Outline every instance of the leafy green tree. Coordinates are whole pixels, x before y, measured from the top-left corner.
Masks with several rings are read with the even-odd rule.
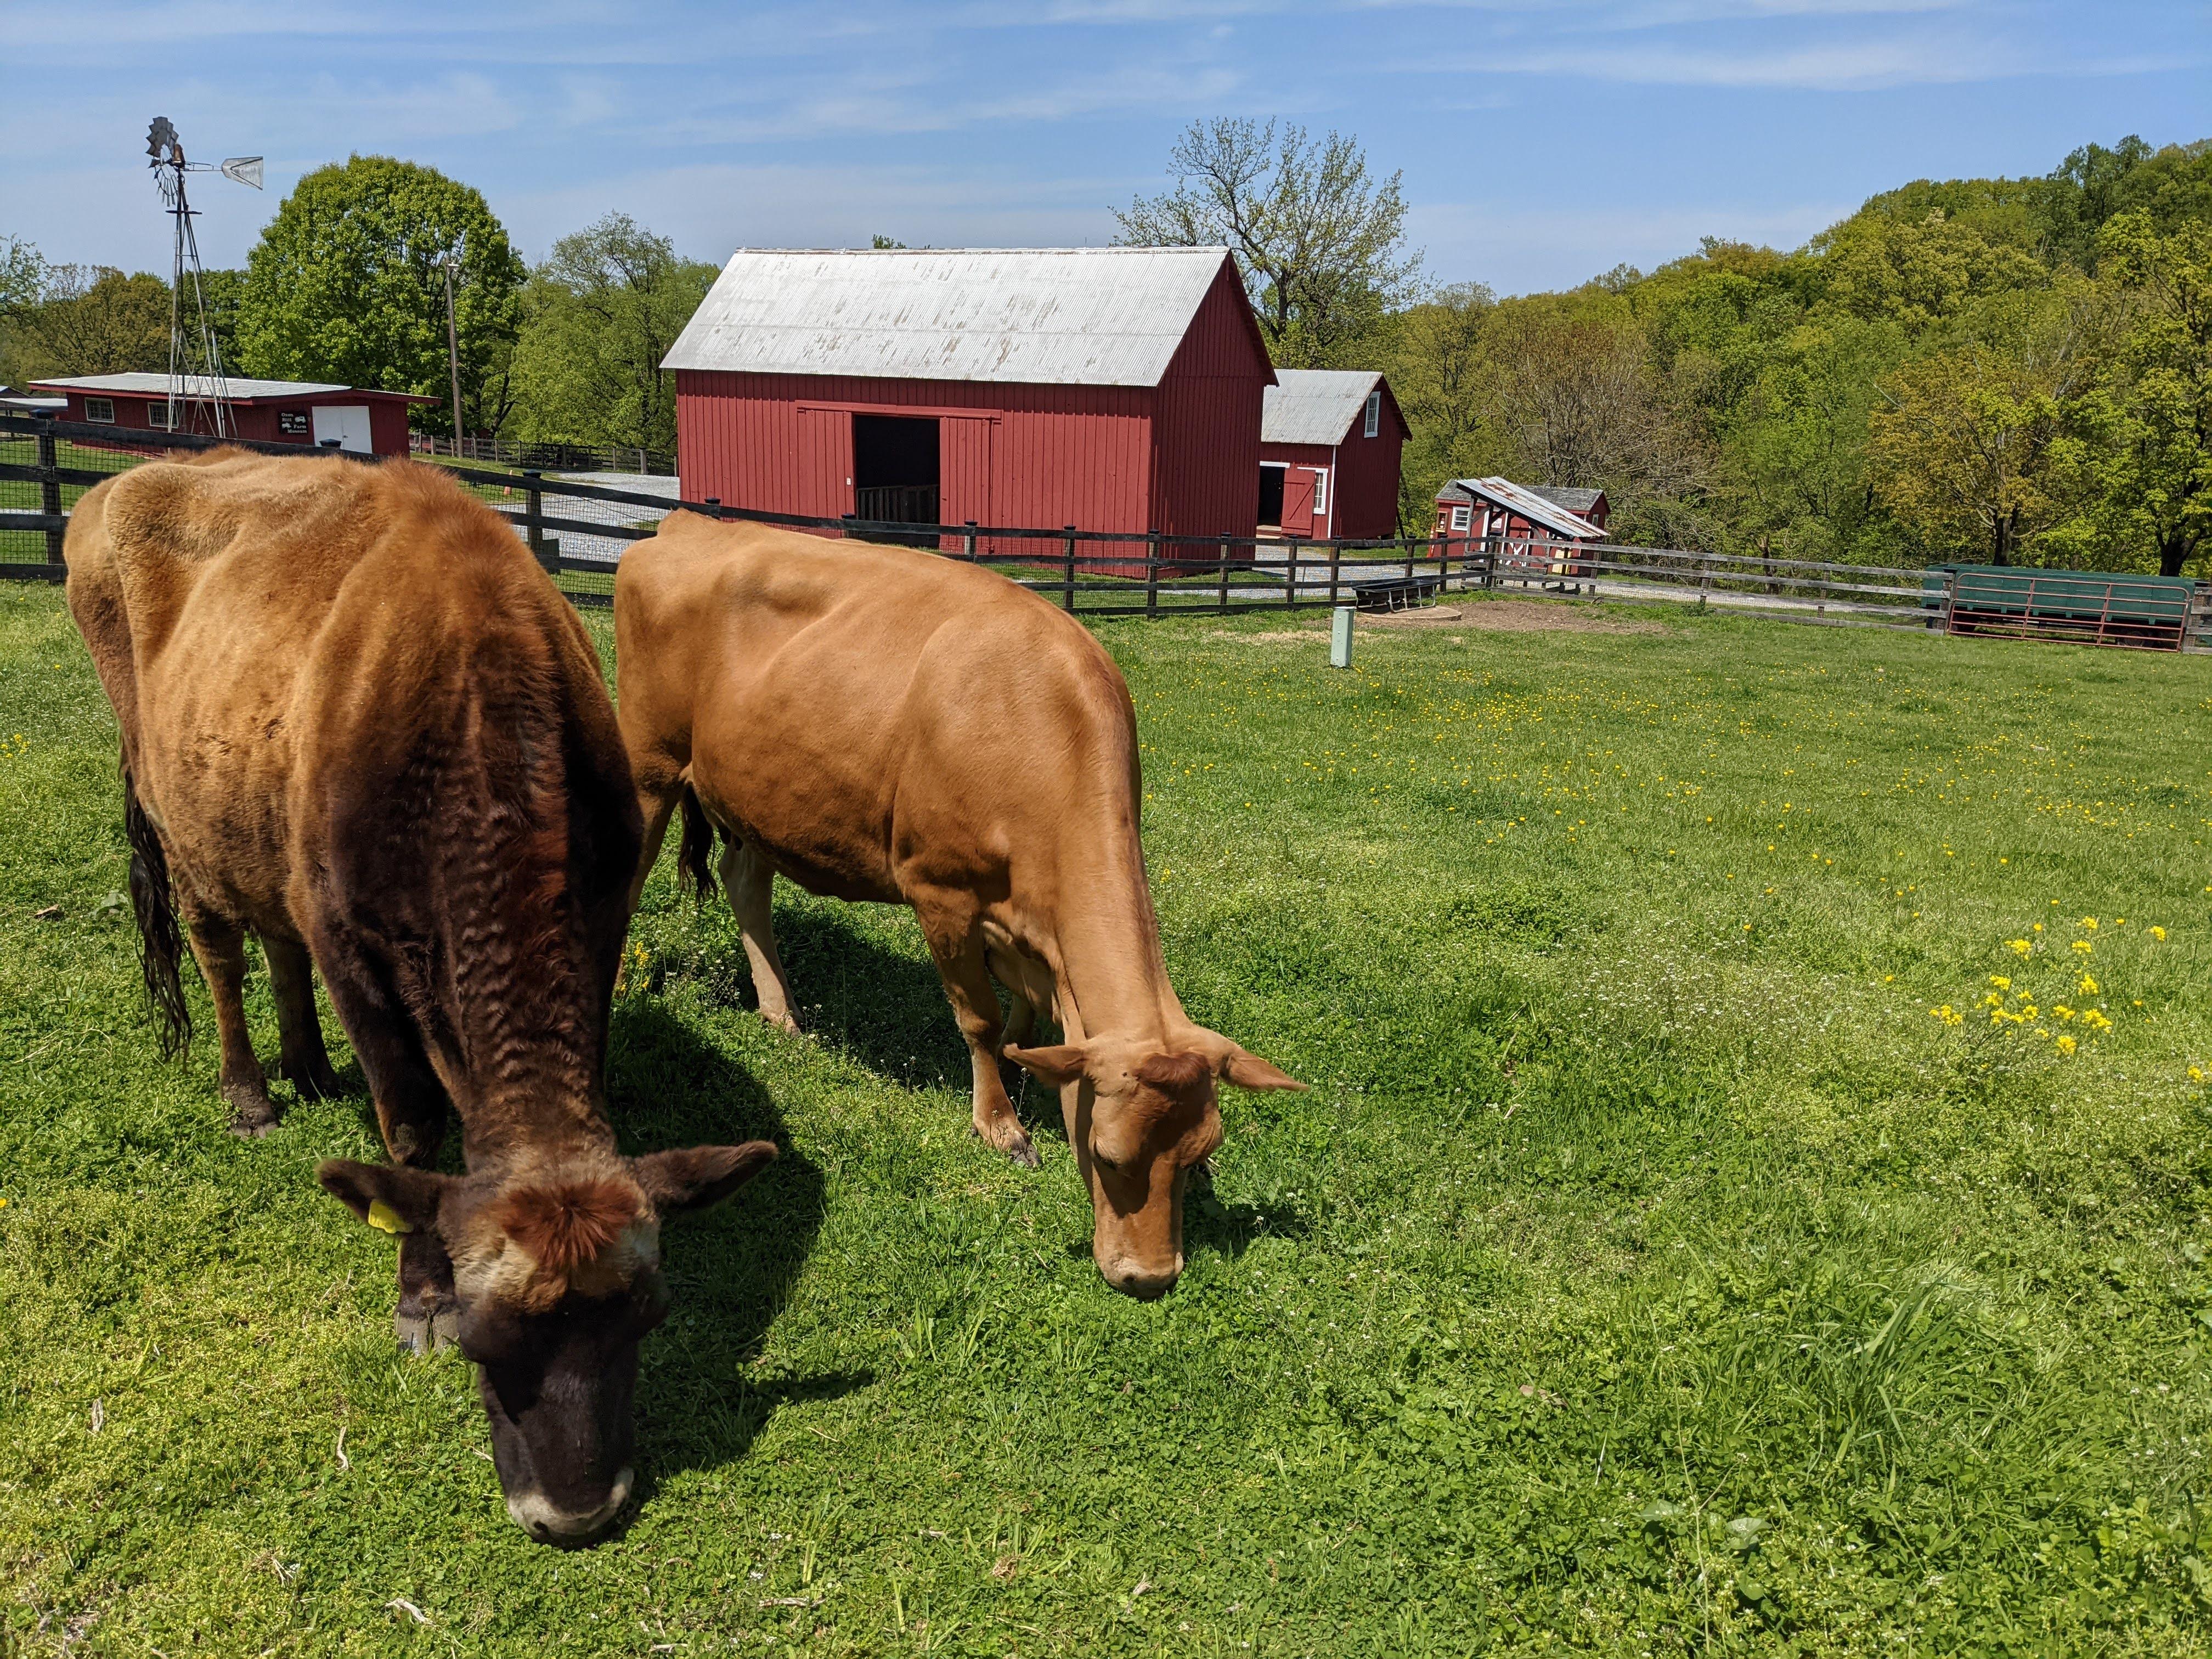
[[[80,265],[46,265],[37,303],[19,308],[9,325],[7,379],[167,370],[171,312],[168,284],[149,273],[126,274],[110,268]]]
[[[44,293],[46,264],[36,246],[19,237],[9,234],[0,244],[0,318],[20,314],[36,304]]]
[[[2195,220],[2160,236],[2147,210],[2136,210],[2109,219],[2100,234],[2104,273],[2120,288],[2124,303],[2118,341],[2105,370],[2073,408],[2084,503],[2056,538],[2082,563],[2154,568],[2163,575],[2176,576],[2206,551],[2212,532],[2212,224]]]
[[[2085,280],[2076,277],[2044,294],[2007,295],[1984,307],[1957,343],[1905,362],[1882,383],[1883,402],[1870,415],[1869,454],[1877,495],[1930,552],[2014,564],[2035,535],[2059,521],[2068,505],[2059,484],[2074,466],[2063,447],[2067,402],[2081,389],[2089,362],[2086,325],[2094,301]]]
[[[526,322],[515,354],[515,433],[526,440],[635,446],[668,453],[675,447],[674,383],[661,362],[719,273],[716,265],[680,258],[671,242],[636,225],[625,215],[610,214],[587,228],[557,240],[546,261],[533,270],[525,294]]]
[[[1486,475],[1503,462],[1489,415],[1493,374],[1485,343],[1485,330],[1496,307],[1495,296],[1482,284],[1467,283],[1441,289],[1405,313],[1394,338],[1387,372],[1412,435],[1401,459],[1400,522],[1406,530],[1426,532],[1436,493],[1450,477]]]
[[[479,192],[432,169],[388,157],[356,155],[303,176],[250,253],[236,327],[242,369],[254,374],[324,380],[444,397],[449,382],[443,263],[458,255],[460,268],[454,288],[464,404],[472,428],[483,427],[487,386],[519,332],[523,264]],[[427,429],[450,431],[451,413],[442,402],[416,416]]]
[[[1218,118],[1190,125],[1170,154],[1175,189],[1115,210],[1121,243],[1139,246],[1227,246],[1235,255],[1269,349],[1279,367],[1371,368],[1391,313],[1418,295],[1420,255],[1405,246],[1406,207],[1397,173],[1376,180],[1356,140],[1334,132],[1317,142],[1293,125]]]
[[[1915,331],[1956,316],[1972,301],[1992,294],[2039,286],[2048,276],[2044,266],[2020,247],[1991,240],[1983,231],[1937,209],[1915,222],[1873,214],[1854,216],[1819,240],[1827,303],[1865,320],[1888,319]]]

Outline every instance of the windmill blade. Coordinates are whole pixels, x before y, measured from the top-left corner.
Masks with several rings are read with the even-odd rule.
[[[227,178],[258,190],[263,189],[263,173],[264,157],[257,156],[228,158],[221,163],[220,170]]]
[[[172,122],[165,116],[156,116],[150,124],[148,137],[148,155],[154,159],[150,164],[158,166],[166,159],[165,151],[173,151],[178,146],[178,134]]]

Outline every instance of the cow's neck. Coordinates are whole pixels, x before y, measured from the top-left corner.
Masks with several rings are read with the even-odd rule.
[[[1054,929],[1060,1022],[1070,1042],[1110,1036],[1158,1042],[1166,1048],[1189,1023],[1168,978],[1139,846],[1132,832],[1069,866],[1075,873],[1062,885]]]

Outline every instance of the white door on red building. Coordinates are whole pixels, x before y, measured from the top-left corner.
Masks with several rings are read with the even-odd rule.
[[[366,406],[318,405],[312,410],[313,440],[319,447],[333,439],[342,450],[365,454],[373,453],[369,409]]]

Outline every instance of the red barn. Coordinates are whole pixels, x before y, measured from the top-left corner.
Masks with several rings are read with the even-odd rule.
[[[678,468],[683,496],[765,511],[910,522],[1252,537],[1262,392],[1275,379],[1237,270],[1223,247],[1025,250],[738,251],[664,361],[677,375]]]
[[[1397,532],[1401,453],[1409,429],[1384,377],[1374,371],[1277,370],[1277,385],[1266,392],[1262,413],[1259,513],[1261,532],[1297,538],[1382,539]]]
[[[442,402],[440,398],[326,384],[231,378],[224,382],[233,418],[233,437],[313,446],[333,440],[343,450],[387,456],[407,454],[409,405]],[[115,427],[118,443],[127,443],[131,432],[167,431],[169,377],[159,372],[129,373],[38,380],[30,389],[64,396],[68,406],[57,416],[63,420]],[[190,430],[211,434],[207,410],[210,381],[191,375],[185,388],[194,403],[188,422]]]

